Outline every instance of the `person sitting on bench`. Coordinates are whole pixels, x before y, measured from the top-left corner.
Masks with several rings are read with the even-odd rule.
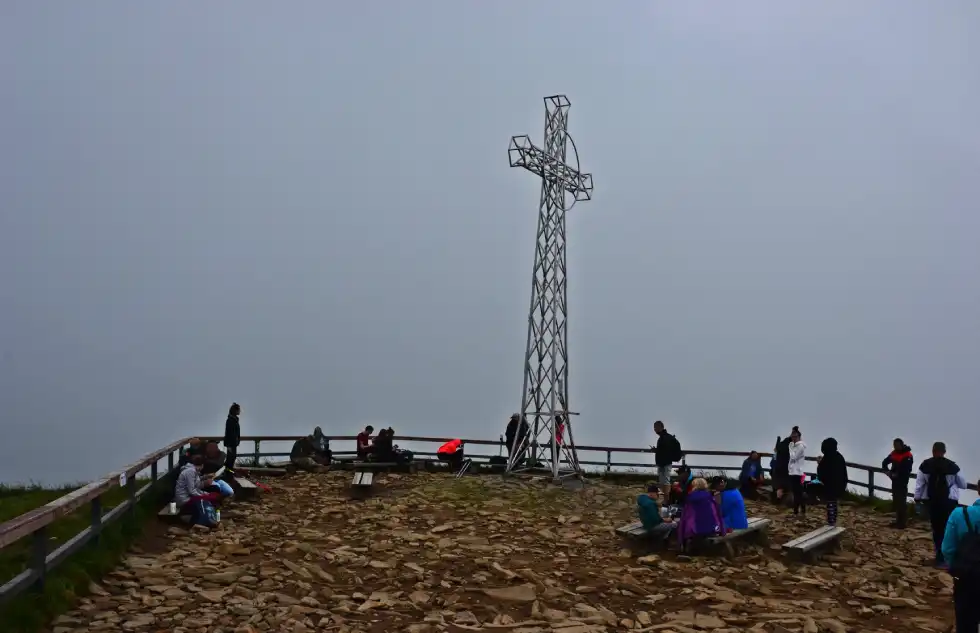
[[[318,464],[329,465],[332,460],[332,452],[329,445],[329,440],[325,437],[321,428],[318,425],[314,430],[312,438],[315,455],[314,457]]]
[[[730,481],[723,477],[715,477],[712,481],[712,488],[718,496],[723,523],[728,532],[735,530],[748,528],[746,510],[743,496],[736,486],[734,481]]]
[[[639,495],[637,502],[637,510],[640,521],[649,536],[666,540],[677,526],[669,515],[665,516],[660,504],[660,490],[658,484],[652,484],[648,486],[646,494]]]
[[[204,451],[204,444],[200,438],[192,438],[189,442],[189,447],[181,454],[178,465],[180,467],[190,462],[192,457],[195,455],[203,455]]]
[[[752,451],[749,456],[744,460],[739,477],[739,485],[741,493],[743,497],[756,498],[758,495],[757,490],[764,482],[764,471],[762,465],[760,454],[756,451]]]
[[[306,471],[314,471],[320,463],[321,459],[317,454],[315,447],[314,437],[312,434],[307,436],[299,438],[293,445],[290,455],[290,463],[297,468]]]
[[[691,492],[694,478],[693,473],[689,467],[684,464],[677,468],[678,480],[671,486],[668,498],[668,504],[672,506],[683,506],[687,494]]]
[[[441,461],[447,462],[452,470],[459,470],[462,465],[464,457],[464,448],[462,440],[457,439],[453,439],[438,448],[437,452],[437,458]]]
[[[357,444],[356,449],[358,459],[365,460],[373,450],[371,435],[374,431],[374,427],[368,424],[362,432],[358,434],[356,440]]]
[[[373,443],[373,450],[369,458],[376,462],[392,463],[396,461],[396,457],[394,453],[393,436],[395,432],[391,429],[381,429],[378,434]]]
[[[211,474],[215,473],[225,465],[226,461],[226,455],[219,448],[217,442],[208,442],[204,447],[203,456],[204,454],[204,462],[202,474]]]
[[[174,493],[174,501],[181,514],[194,514],[195,510],[193,502],[203,500],[215,505],[221,503],[222,495],[220,491],[210,492],[203,491],[202,487],[211,485],[212,481],[210,477],[202,478],[201,473],[205,461],[201,455],[194,455],[189,463],[184,465],[176,478]]]
[[[725,534],[725,528],[719,507],[709,489],[706,479],[698,477],[692,481],[692,490],[686,497],[677,530],[678,544],[682,551],[689,551],[698,541],[710,537]]]

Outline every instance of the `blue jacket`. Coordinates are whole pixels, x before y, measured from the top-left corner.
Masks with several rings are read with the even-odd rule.
[[[721,500],[720,508],[725,528],[735,530],[748,528],[744,499],[738,490],[733,489],[720,492]]]
[[[941,550],[946,563],[951,564],[954,558],[961,539],[967,532],[967,527],[962,507],[958,507],[953,511],[947,523],[943,540],[941,546]],[[973,505],[967,508],[971,525],[974,532],[980,532],[980,498]]]

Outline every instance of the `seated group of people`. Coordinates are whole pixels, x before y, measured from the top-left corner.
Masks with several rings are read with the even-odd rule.
[[[412,461],[414,455],[409,451],[401,449],[394,444],[395,431],[390,427],[379,431],[376,437],[372,438],[374,427],[368,424],[362,432],[357,435],[356,446],[358,459],[382,463],[406,463]]]
[[[323,434],[322,430],[319,426],[314,429],[312,434],[302,437],[295,442],[290,453],[290,463],[298,469],[313,471],[319,466],[329,466],[332,460],[332,452],[329,447],[329,442]]]
[[[192,524],[212,527],[218,522],[216,510],[224,500],[234,495],[233,489],[228,482],[209,476],[201,477],[206,465],[205,456],[198,454],[189,456],[177,476],[174,491],[174,502],[180,515],[190,515]]]
[[[744,499],[735,482],[722,477],[713,478],[710,485],[706,479],[694,477],[689,468],[683,466],[678,470],[679,480],[668,491],[667,505],[662,505],[660,488],[654,484],[649,486],[646,493],[639,496],[637,502],[637,510],[641,522],[650,535],[665,540],[676,533],[678,546],[682,551],[690,549],[691,545],[704,538],[723,535],[734,530],[748,528]]]
[[[207,441],[197,438],[192,438],[189,442],[189,446],[181,455],[179,459],[179,465],[183,466],[191,461],[194,456],[201,456],[203,461],[202,470],[202,474],[209,474],[217,472],[226,463],[226,454],[220,450],[217,443],[212,441]]]

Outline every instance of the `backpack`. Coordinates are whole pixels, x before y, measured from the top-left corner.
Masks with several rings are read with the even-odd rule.
[[[970,520],[968,508],[962,506],[963,517],[966,524],[967,532],[958,542],[953,563],[950,567],[950,574],[956,578],[969,582],[980,582],[980,529],[975,529]]]
[[[943,500],[948,499],[949,493],[950,485],[945,474],[934,472],[928,476],[927,487],[928,499],[932,502],[937,502]]]
[[[203,499],[198,499],[193,502],[194,506],[192,510],[193,524],[200,525],[210,528],[215,527],[218,523],[218,519],[217,512],[213,504]]]
[[[666,451],[669,457],[671,462],[681,461],[683,459],[683,455],[680,442],[673,434],[667,434],[668,441],[669,443]]]

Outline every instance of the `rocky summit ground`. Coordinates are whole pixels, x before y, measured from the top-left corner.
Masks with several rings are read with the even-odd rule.
[[[815,566],[793,562],[778,545],[821,524],[820,508],[803,524],[769,504],[750,503],[750,515],[774,518],[769,544],[741,548],[733,561],[717,556],[688,558],[669,551],[646,555],[625,548],[613,529],[633,519],[637,488],[594,482],[581,491],[561,490],[542,480],[474,476],[455,480],[444,474],[379,475],[377,495],[365,501],[348,500],[350,473],[336,472],[271,480],[273,490],[256,503],[235,503],[223,511],[221,528],[208,532],[163,526],[72,610],[54,623],[52,633],[113,631],[223,633],[334,631],[341,633],[498,631],[502,633],[731,632],[945,631],[952,622],[950,579],[921,563],[931,552],[928,532],[888,530],[888,518],[854,506],[842,506],[840,524],[849,529],[843,553],[825,556]]]

